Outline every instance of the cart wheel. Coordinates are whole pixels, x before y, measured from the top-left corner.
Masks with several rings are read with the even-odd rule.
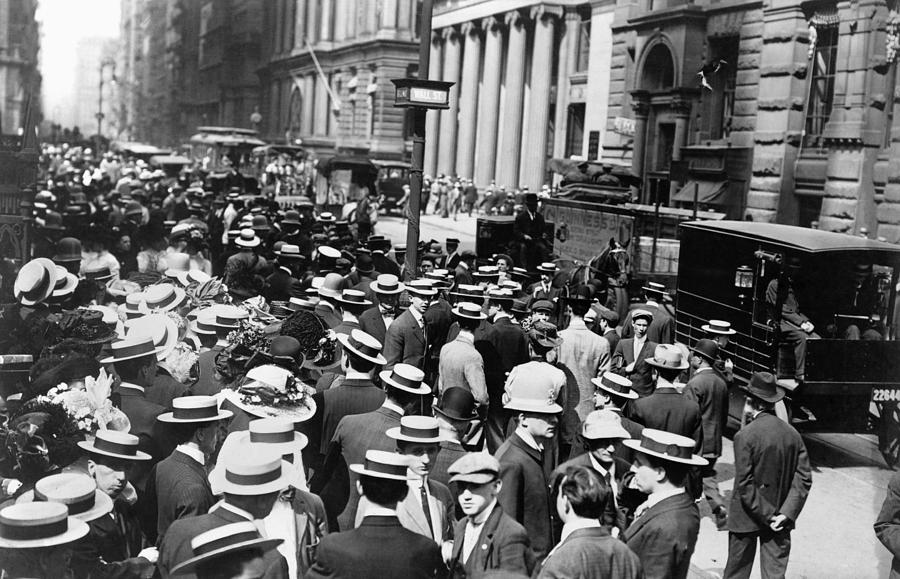
[[[900,460],[900,404],[894,402],[881,405],[880,411],[879,440],[879,449],[885,461],[889,467],[895,468]]]

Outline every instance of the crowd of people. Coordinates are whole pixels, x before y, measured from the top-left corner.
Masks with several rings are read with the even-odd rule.
[[[4,274],[0,344],[3,425],[0,455],[0,566],[7,577],[291,577],[550,577],[686,578],[704,511],[730,536],[726,577],[749,577],[758,544],[766,577],[784,576],[791,534],[812,482],[803,440],[773,409],[783,395],[771,373],[756,374],[746,387],[746,424],[735,437],[737,480],[729,503],[720,495],[716,480],[733,366],[728,354],[730,323],[713,319],[703,326],[708,336],[690,347],[676,343],[667,289],[651,282],[623,320],[590,283],[568,290],[556,286],[557,264],[546,260],[527,268],[506,254],[480,261],[455,238],[407,248],[374,232],[367,236],[307,200],[287,209],[229,187],[216,192],[202,179],[170,184],[134,163],[105,158],[117,165],[118,177],[89,160],[55,172],[34,202],[37,236],[30,261]],[[406,250],[418,252],[419,271],[405,271]],[[526,197],[527,222],[536,219],[537,195]]]

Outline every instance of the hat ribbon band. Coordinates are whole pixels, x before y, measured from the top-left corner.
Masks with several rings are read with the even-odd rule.
[[[119,443],[98,437],[94,441],[94,449],[98,451],[108,452],[109,453],[128,456],[136,456],[137,445]]]
[[[200,556],[213,551],[242,543],[260,539],[261,537],[259,533],[254,531],[247,531],[247,532],[232,534],[222,538],[204,543],[193,547],[193,552],[195,557]]]
[[[604,377],[602,380],[602,384],[609,389],[620,393],[627,394],[632,390],[628,387],[614,382]]]
[[[348,342],[349,345],[363,354],[370,357],[376,357],[379,353],[379,349],[362,343],[356,340],[351,337]]]
[[[684,459],[690,459],[692,455],[692,450],[690,447],[686,447],[675,444],[664,444],[647,437],[642,437],[640,446],[647,450],[648,450],[669,456]]]
[[[91,491],[89,495],[70,501],[65,501],[57,500],[57,502],[64,502],[68,510],[68,514],[72,516],[86,512],[95,506],[95,491]],[[38,502],[46,502],[52,500],[36,488],[33,490],[34,496],[34,500]]]
[[[218,326],[214,324],[210,324],[199,320],[198,319],[196,323],[198,329],[209,332],[215,332]]]
[[[383,284],[376,282],[377,291],[390,292],[395,291],[399,289],[399,283],[392,283],[394,282]]]
[[[256,474],[239,474],[226,469],[225,475],[225,479],[229,482],[242,486],[250,486],[261,485],[278,480],[282,475],[280,463],[276,468],[270,471]]]
[[[177,296],[175,291],[173,290],[165,298],[158,302],[147,303],[148,307],[153,308],[162,308],[167,306],[171,304],[176,300]]]
[[[287,430],[279,432],[255,432],[251,430],[249,437],[251,442],[258,443],[284,443],[293,442],[295,438],[293,430]]]
[[[113,349],[113,356],[115,358],[122,359],[128,357],[136,357],[146,355],[154,354],[154,347],[152,342],[141,342],[129,346]]]
[[[418,428],[402,425],[401,424],[400,434],[412,438],[432,439],[439,436],[439,428]]]
[[[236,318],[226,317],[228,316],[216,315],[216,324],[221,326],[236,327],[238,326],[238,321]]]
[[[365,470],[375,472],[396,476],[405,476],[408,468],[406,465],[393,465],[376,462],[366,459],[364,465]]]
[[[88,279],[99,279],[111,276],[111,270],[107,267],[96,271],[85,272],[85,277]]]
[[[395,372],[392,372],[390,379],[397,384],[403,387],[411,389],[417,389],[421,386],[421,381],[409,379],[399,375]]]
[[[211,405],[193,408],[182,408],[176,407],[173,411],[173,418],[184,420],[191,420],[213,418],[217,417],[219,412],[217,406],[213,404]]]
[[[30,525],[26,526],[11,524],[7,521],[0,521],[0,537],[11,540],[32,540],[43,539],[57,536],[66,533],[68,529],[68,517],[63,517],[59,520],[37,525]]]

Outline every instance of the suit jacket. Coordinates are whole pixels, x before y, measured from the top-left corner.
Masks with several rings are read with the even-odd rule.
[[[223,350],[222,346],[216,345],[211,349],[200,354],[198,358],[198,380],[191,389],[191,393],[195,395],[216,395],[226,386],[226,382],[217,371],[215,361],[217,356]]]
[[[377,295],[372,288],[370,284],[375,280],[369,274],[364,275],[359,275],[354,283],[345,282],[345,287],[346,287],[360,291],[364,293],[366,299],[375,303],[377,302]]]
[[[504,512],[502,507],[498,503],[491,512],[478,537],[477,544],[472,550],[467,560],[463,561],[463,546],[468,518],[465,517],[456,523],[454,531],[455,539],[449,567],[449,579],[476,578],[489,571],[498,570],[529,575],[534,562],[530,547],[530,542],[525,528]]]
[[[615,352],[618,344],[621,338],[617,331],[613,328],[608,331],[602,336],[609,342],[610,348],[610,352]]]
[[[384,344],[383,355],[388,363],[383,366],[385,370],[392,369],[395,364],[400,363],[410,364],[422,369],[426,351],[426,340],[424,332],[410,311],[406,310],[396,318],[386,332]]]
[[[382,405],[385,399],[384,390],[374,384],[371,379],[354,378],[343,380],[340,385],[318,393],[313,397],[317,405],[316,415],[320,418],[321,434],[311,433],[320,439],[318,450],[325,455],[339,423],[345,416],[361,414],[375,411]],[[310,423],[316,423],[315,417]]]
[[[346,416],[340,421],[327,451],[322,468],[316,472],[310,484],[311,492],[319,494],[339,468],[346,470],[350,464],[363,463],[366,450],[396,451],[396,441],[386,436],[386,430],[400,425],[400,414],[389,408],[382,406],[374,411],[363,414]],[[360,495],[355,491],[358,474],[348,471],[350,492],[345,505],[326,502],[326,509],[330,517],[334,517],[336,512],[341,512],[336,521],[341,529],[351,529],[354,522]]]
[[[641,561],[646,579],[686,579],[689,570],[691,557],[695,547],[700,525],[700,517],[698,508],[692,498],[686,492],[666,498],[649,508],[632,522],[622,537],[623,541],[638,557]]]
[[[729,401],[727,387],[725,382],[716,371],[710,368],[697,373],[686,384],[683,394],[687,399],[696,401],[700,409],[703,433],[702,456],[710,458],[718,458],[722,451],[722,438],[727,421]]]
[[[376,272],[380,274],[392,274],[398,277],[401,277],[400,265],[395,261],[383,253],[381,252],[373,252],[372,255],[373,266]]]
[[[669,344],[673,343],[675,338],[674,327],[674,316],[667,303],[663,303],[656,305],[645,303],[632,306],[629,312],[622,323],[622,338],[634,338],[634,331],[632,323],[632,312],[636,309],[644,309],[653,313],[653,319],[650,324],[647,331],[647,339],[658,344]]]
[[[166,435],[163,425],[156,420],[157,416],[165,412],[165,408],[146,399],[145,394],[133,388],[121,387],[116,386],[113,390],[113,396],[117,401],[117,405],[128,417],[131,424],[130,433],[139,437],[138,449],[151,455],[152,461],[142,461],[135,465],[130,475],[130,480],[137,490],[144,491],[153,465],[168,456],[174,448],[171,438]]]
[[[636,360],[633,352],[634,338],[626,338],[619,341],[612,358],[611,369],[615,372],[625,376],[632,381],[632,388],[641,396],[648,396],[652,391],[652,377],[650,371],[650,366],[645,363],[646,358],[653,357],[657,343],[647,339],[640,351]],[[633,370],[629,373],[625,369],[631,362],[636,362]]]
[[[643,579],[643,574],[640,561],[635,553],[619,540],[612,537],[607,529],[603,527],[577,529],[551,551],[537,575],[537,579],[563,579],[599,577],[597,578],[613,577],[619,579]]]
[[[472,393],[478,403],[484,405],[488,404],[488,395],[485,377],[485,364],[481,354],[475,349],[474,340],[471,336],[461,335],[454,340],[443,346],[440,355],[438,389],[440,393],[451,387],[461,387]]]
[[[565,365],[572,371],[577,383],[579,392],[579,400],[576,406],[579,419],[583,421],[594,408],[593,398],[594,386],[590,379],[597,377],[598,372],[608,370],[610,363],[610,356],[609,343],[603,338],[590,331],[581,319],[574,318],[566,330],[559,331],[559,335],[563,340],[558,350],[558,362]]]
[[[335,306],[323,299],[317,303],[314,309],[314,313],[320,318],[327,328],[333,329],[342,323],[342,316]]]
[[[495,320],[481,340],[476,335],[476,343],[482,341],[486,343],[488,354],[482,353],[485,363],[485,373],[488,392],[492,408],[502,408],[502,397],[507,374],[517,365],[525,363],[529,360],[529,355],[527,339],[524,332],[520,326],[511,322],[510,317],[504,316]]]
[[[267,277],[262,292],[263,297],[271,303],[273,301],[287,301],[301,292],[300,281],[279,267],[277,267],[272,274]]]
[[[207,512],[175,521],[171,526],[168,533],[163,537],[159,547],[159,556],[157,567],[162,578],[167,579],[174,576],[170,573],[175,566],[193,556],[190,544],[191,539],[202,533],[228,524],[248,521],[244,517],[228,509],[217,505]],[[265,569],[264,579],[285,579],[289,576],[287,562],[277,549],[272,549],[263,556]],[[180,574],[174,577],[189,579],[196,579],[196,574]]]
[[[434,541],[404,528],[396,516],[369,516],[364,519],[359,527],[343,532],[329,535],[323,538],[319,545],[315,564],[304,576],[309,579],[321,578],[340,579],[380,579],[388,577],[416,579],[443,576],[443,563],[439,546]]]
[[[188,386],[173,378],[167,370],[161,367],[158,367],[156,376],[152,385],[144,391],[146,399],[167,409],[172,407],[172,400],[177,397],[186,396],[188,393]]]
[[[442,483],[450,488],[454,486],[449,480],[450,476],[448,472],[449,467],[457,460],[468,453],[460,442],[445,440],[440,443],[440,450],[432,464],[429,475],[431,480]]]
[[[454,270],[454,283],[455,287],[464,284],[471,285],[474,283],[474,279],[470,270],[464,263],[458,263]]]
[[[697,450],[701,448],[703,431],[700,410],[696,402],[684,396],[673,387],[661,387],[647,397],[634,400],[629,403],[629,417],[646,428],[651,428],[665,431],[691,438],[695,441]]]
[[[386,332],[387,329],[381,311],[377,305],[368,309],[359,316],[359,320],[360,328],[374,338],[384,345]]]
[[[148,487],[148,494],[155,496],[157,508],[157,536],[164,537],[170,525],[176,520],[207,513],[215,502],[205,469],[206,468],[187,455],[177,450],[154,467],[154,475]]]
[[[549,551],[553,543],[550,513],[551,507],[548,483],[544,474],[541,453],[524,442],[515,432],[498,449],[496,455],[501,467],[501,479],[503,483],[498,499],[505,512],[523,525],[531,539],[533,551],[538,561],[542,560]]]
[[[445,299],[439,298],[430,304],[423,315],[426,326],[426,336],[428,348],[426,355],[426,365],[424,369],[427,383],[435,385],[438,371],[440,353],[443,346],[451,340],[448,334],[452,323],[452,307]]]
[[[880,542],[890,551],[893,556],[890,579],[900,579],[900,472],[895,472],[888,484],[884,501],[878,516],[874,524],[874,531]]]
[[[421,502],[421,496],[414,496],[421,492],[420,488],[411,486],[405,498],[397,504],[397,516],[402,526],[407,529],[434,540],[438,545],[453,539],[453,525],[456,521],[455,512],[455,499],[446,485],[429,478],[428,483],[430,512],[432,516],[432,524],[439,529],[439,533],[436,537],[433,528],[429,527]],[[354,525],[358,527],[367,515],[372,504],[363,496],[360,500],[355,519]]]
[[[140,530],[136,521],[129,511],[130,508],[117,502],[112,513],[89,522],[90,531],[87,537],[74,543],[71,564],[70,566],[76,579],[93,578],[139,579],[152,570],[153,566],[146,558],[136,556],[139,551],[140,541]]]
[[[607,529],[618,528],[623,533],[627,525],[627,510],[621,503],[621,497],[612,495],[613,489],[609,488],[610,496],[600,521]],[[551,473],[551,497],[554,497],[559,485],[567,470],[571,467],[585,467],[595,472],[600,479],[605,482],[605,476],[595,469],[588,453],[584,453],[561,464]],[[614,457],[615,471],[615,481],[620,494],[626,489],[622,478],[630,472],[631,464],[617,457]],[[557,520],[559,531],[562,527],[562,522]]]
[[[734,532],[755,532],[768,528],[769,519],[778,514],[784,514],[789,518],[788,529],[793,525],[805,503],[812,483],[809,462],[805,446],[798,432],[790,425],[770,413],[761,413],[734,436],[735,474],[735,489],[732,496],[728,520],[728,530]]]

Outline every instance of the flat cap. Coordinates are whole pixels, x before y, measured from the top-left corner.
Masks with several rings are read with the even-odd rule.
[[[484,484],[495,480],[499,477],[500,465],[497,459],[490,455],[482,452],[471,452],[466,454],[454,462],[448,469],[448,473],[451,475],[450,482],[466,482],[478,484]]]

